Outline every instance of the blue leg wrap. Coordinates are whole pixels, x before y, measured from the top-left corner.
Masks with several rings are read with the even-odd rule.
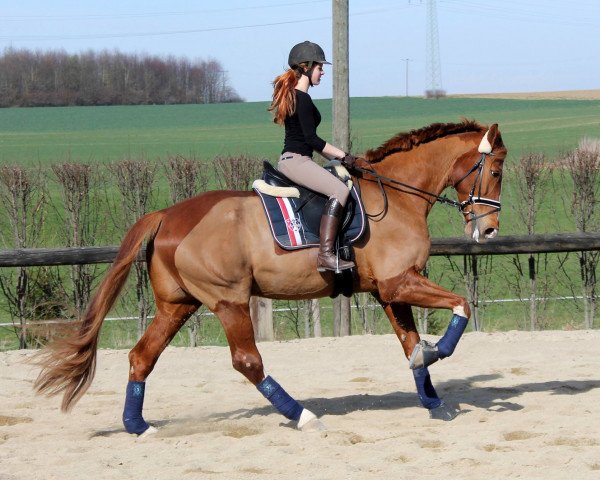
[[[267,376],[263,381],[256,385],[257,389],[262,393],[264,397],[268,399],[277,410],[289,420],[298,421],[304,407],[294,399],[271,377]]]
[[[414,369],[413,374],[421,404],[426,408],[430,410],[438,407],[442,404],[442,400],[438,396],[432,384],[427,366],[422,368]]]
[[[437,344],[439,358],[444,358],[452,355],[465,329],[468,322],[467,318],[454,314],[446,332]]]
[[[142,413],[145,390],[145,382],[139,382],[129,381],[127,385],[125,404],[123,414],[123,423],[127,432],[138,435],[144,433],[149,427],[149,426],[142,417]]]

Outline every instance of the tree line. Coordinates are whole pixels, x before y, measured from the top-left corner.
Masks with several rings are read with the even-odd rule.
[[[151,56],[104,51],[99,53],[91,51],[79,54],[70,54],[64,51],[36,51],[7,48],[0,57],[0,107],[73,106],[164,104],[217,103],[239,102],[243,100],[231,86],[223,66],[215,59],[191,61],[185,58]]]

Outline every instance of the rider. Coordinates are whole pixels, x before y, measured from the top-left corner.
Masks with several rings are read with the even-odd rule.
[[[273,112],[274,122],[285,126],[284,147],[278,163],[278,170],[298,184],[323,194],[328,197],[320,223],[320,246],[317,259],[317,271],[333,270],[337,272],[355,267],[353,262],[337,258],[334,247],[340,221],[349,193],[347,186],[340,180],[313,161],[312,156],[315,150],[328,159],[338,159],[352,166],[355,158],[340,149],[328,143],[317,135],[316,129],[321,121],[321,116],[308,93],[308,89],[312,86],[319,85],[323,73],[323,65],[331,63],[326,61],[323,49],[315,43],[305,41],[294,46],[289,53],[288,63],[290,68],[273,80],[274,89],[272,103],[268,110]]]

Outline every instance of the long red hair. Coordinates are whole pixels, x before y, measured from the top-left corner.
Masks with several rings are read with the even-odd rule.
[[[296,106],[296,101],[295,88],[301,75],[301,70],[297,69],[288,69],[282,74],[276,77],[273,82],[274,92],[273,90],[272,102],[268,110],[273,113],[273,121],[280,125],[284,124],[285,118],[295,112]]]

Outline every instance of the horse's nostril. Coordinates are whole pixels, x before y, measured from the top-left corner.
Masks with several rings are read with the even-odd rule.
[[[493,238],[497,235],[498,231],[497,229],[493,228],[489,228],[485,230],[484,234],[485,238]]]

